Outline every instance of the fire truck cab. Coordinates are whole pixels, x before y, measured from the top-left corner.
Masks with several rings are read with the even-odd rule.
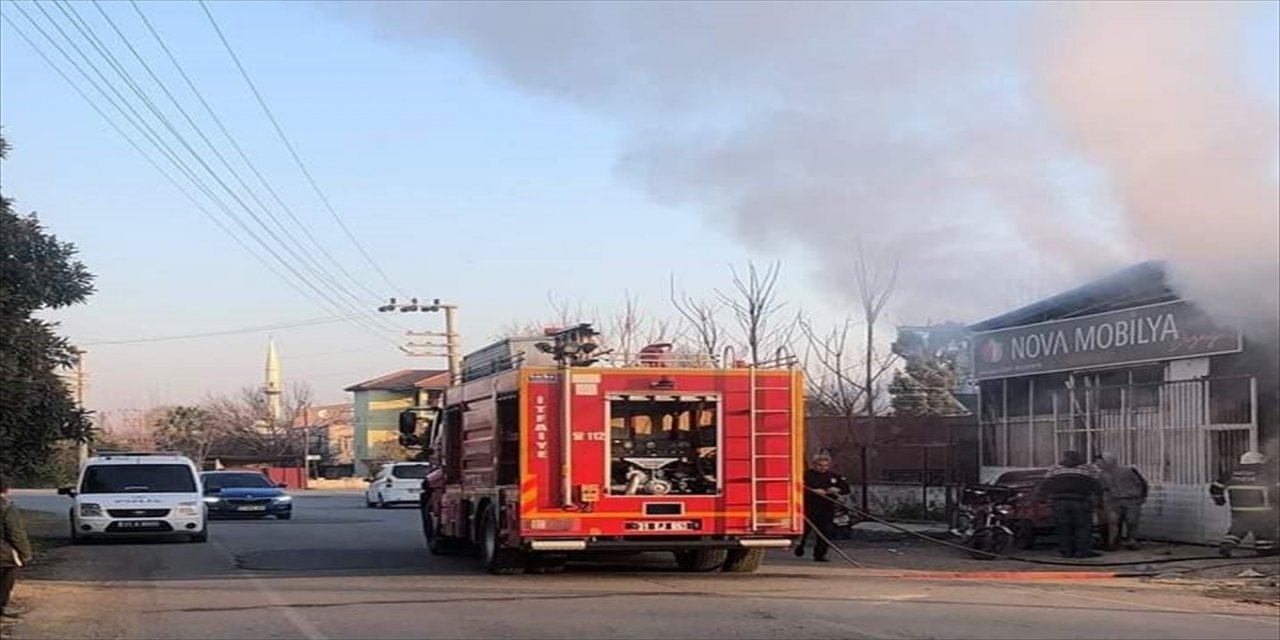
[[[759,567],[767,548],[791,546],[803,532],[802,376],[788,357],[757,365],[731,361],[718,367],[707,358],[676,358],[668,345],[654,345],[633,356],[603,352],[589,324],[535,338],[503,340],[464,358],[461,378],[445,392],[442,406],[419,412],[401,431],[424,442],[435,468],[424,482],[421,509],[424,536],[433,555],[478,550],[485,569],[494,574],[561,571],[574,554],[595,551],[672,551],[681,570],[750,572]]]

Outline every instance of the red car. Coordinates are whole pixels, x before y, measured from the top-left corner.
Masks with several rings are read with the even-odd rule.
[[[1039,468],[1004,472],[998,477],[994,485],[1011,490],[1010,502],[1013,510],[1015,541],[1016,547],[1026,549],[1032,547],[1038,536],[1055,534],[1055,524],[1051,506],[1046,498],[1039,495],[1037,491],[1048,470],[1047,468]],[[1103,512],[1099,509],[1094,513],[1094,532],[1101,533],[1102,525],[1105,521]]]

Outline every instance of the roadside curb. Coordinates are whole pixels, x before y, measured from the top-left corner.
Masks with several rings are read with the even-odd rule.
[[[1100,571],[1096,570],[1062,571],[978,570],[971,571],[955,570],[904,569],[876,567],[857,567],[834,565],[820,568],[814,567],[804,567],[784,561],[770,565],[777,568],[798,569],[806,576],[832,575],[834,569],[836,574],[847,577],[857,577],[882,579],[936,581],[1043,582],[1092,581],[1120,579],[1149,578],[1156,574],[1145,571]]]

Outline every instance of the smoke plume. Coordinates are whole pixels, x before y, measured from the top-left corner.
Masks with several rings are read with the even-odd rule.
[[[627,134],[618,172],[661,202],[702,212],[754,245],[799,247],[812,256],[823,282],[852,298],[852,248],[859,243],[880,261],[900,260],[898,308],[908,315],[969,319],[1004,308],[1016,279],[1034,278],[1041,295],[1142,258],[1169,260],[1188,292],[1228,306],[1252,299],[1275,318],[1277,272],[1276,181],[1267,171],[1276,156],[1276,109],[1248,97],[1235,74],[1241,10],[1218,3],[814,3],[359,3],[385,33],[434,46],[460,46],[517,85],[613,120]],[[1267,288],[1270,298],[1233,295]]]
[[[1280,143],[1280,111],[1249,95],[1239,63],[1247,5],[1217,2],[1193,3],[1106,2],[1052,4],[1042,57],[1045,98],[1075,144],[1092,159],[1106,168],[1132,238],[1149,256],[1169,259],[1177,288],[1224,320],[1275,327],[1280,314],[1280,190],[1269,171],[1275,164]]]

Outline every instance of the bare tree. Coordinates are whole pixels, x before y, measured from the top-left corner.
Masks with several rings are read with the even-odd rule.
[[[615,346],[616,352],[620,357],[620,363],[626,365],[633,364],[629,362],[639,349],[638,342],[648,323],[646,315],[639,309],[639,299],[624,291],[624,301],[622,310],[611,318],[607,327],[605,339],[611,344]]]
[[[716,290],[717,297],[731,312],[741,333],[739,337],[751,362],[758,363],[763,360],[762,356],[770,356],[780,347],[789,347],[797,319],[780,320],[779,315],[787,303],[778,297],[777,287],[781,266],[780,262],[775,262],[762,271],[749,261],[745,277],[735,268],[731,267],[733,291]]]
[[[295,428],[297,420],[311,403],[312,392],[306,385],[294,384],[285,395],[283,411],[279,419],[272,420],[266,395],[257,387],[245,387],[235,394],[212,396],[205,401],[203,408],[218,429],[227,435],[225,444],[218,447],[217,453],[228,456],[276,459],[302,456],[304,430]]]
[[[890,269],[877,269],[872,266],[859,245],[853,267],[853,278],[857,291],[861,320],[849,318],[826,333],[818,332],[809,319],[801,319],[798,324],[806,340],[805,359],[811,408],[815,413],[841,418],[844,425],[842,438],[830,444],[832,454],[837,455],[856,446],[860,455],[860,460],[863,510],[868,506],[868,470],[876,448],[877,389],[881,387],[883,380],[894,368],[897,357],[892,351],[878,352],[876,342],[876,330],[895,288],[898,269],[896,262]],[[855,438],[856,421],[860,417],[867,422],[865,437]],[[864,344],[854,345],[854,328],[861,325]]]
[[[582,302],[574,303],[567,298],[557,298],[553,292],[547,291],[547,301],[550,313],[542,318],[533,318],[522,321],[511,322],[501,326],[497,335],[491,336],[491,339],[498,340],[514,336],[540,336],[548,328],[558,328],[571,326],[583,322],[594,322],[597,314],[593,312],[588,312]]]
[[[878,268],[868,264],[867,255],[861,244],[857,244],[854,274],[865,333],[865,361],[867,365],[864,373],[865,405],[865,414],[869,419],[870,444],[874,451],[876,432],[876,373],[874,364],[876,360],[876,327],[896,288],[899,264],[896,258],[889,269]]]
[[[153,440],[161,450],[181,452],[192,459],[198,467],[202,467],[205,461],[213,450],[225,441],[227,435],[203,408],[192,406],[174,406],[163,408],[155,412],[151,423]]]
[[[720,357],[724,339],[724,331],[719,318],[723,305],[716,299],[696,299],[683,292],[677,294],[674,274],[670,280],[670,299],[673,306],[683,319],[696,344],[697,351],[714,362]]]
[[[852,432],[852,418],[857,415],[862,406],[865,387],[860,379],[861,361],[851,353],[849,337],[856,323],[851,317],[826,333],[820,334],[809,318],[802,317],[799,321],[800,330],[806,341],[803,358],[810,405],[807,410],[813,415],[849,418],[849,432]]]

